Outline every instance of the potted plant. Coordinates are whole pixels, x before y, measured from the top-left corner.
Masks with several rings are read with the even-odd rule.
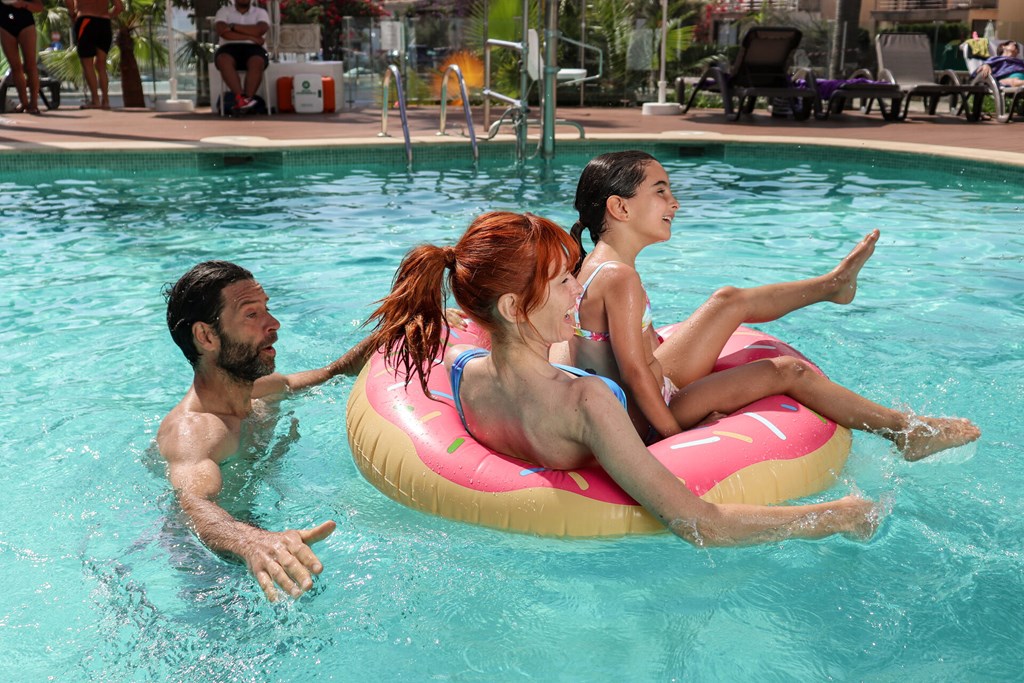
[[[281,22],[277,44],[278,52],[304,54],[319,53],[321,48],[321,29],[320,20],[323,10],[322,5],[316,0],[282,0],[280,4]]]

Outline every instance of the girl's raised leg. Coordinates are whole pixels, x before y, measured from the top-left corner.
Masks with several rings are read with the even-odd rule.
[[[665,374],[679,387],[685,386],[710,373],[726,342],[740,324],[775,320],[795,310],[815,303],[830,301],[839,304],[849,304],[855,297],[859,272],[872,255],[880,233],[874,229],[828,274],[808,279],[748,288],[725,287],[717,291],[674,331],[655,352]]]
[[[758,399],[775,394],[788,395],[818,413],[848,428],[869,431],[892,441],[907,460],[917,460],[939,451],[968,443],[980,437],[980,430],[966,419],[921,417],[886,408],[835,383],[814,371],[806,362],[790,357],[758,361],[706,376],[681,389],[671,400],[670,409],[684,428],[695,425],[711,412],[731,413]]]

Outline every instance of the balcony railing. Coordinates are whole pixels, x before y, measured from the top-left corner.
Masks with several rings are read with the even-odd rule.
[[[1000,0],[875,0],[875,11],[881,12],[902,11],[931,10],[980,9],[990,9],[997,8]]]
[[[709,9],[715,13],[742,13],[759,11],[763,9],[772,9],[782,11],[815,11],[820,5],[820,0],[717,0],[709,4]]]

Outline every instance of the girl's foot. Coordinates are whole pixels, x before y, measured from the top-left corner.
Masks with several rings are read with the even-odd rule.
[[[880,235],[880,230],[876,229],[864,237],[828,276],[835,288],[833,294],[827,299],[838,304],[849,304],[855,297],[857,289],[857,279],[860,271],[872,255]]]
[[[912,417],[908,429],[895,434],[894,441],[906,461],[916,461],[943,450],[960,446],[977,440],[980,436],[980,429],[967,419],[957,418]]]

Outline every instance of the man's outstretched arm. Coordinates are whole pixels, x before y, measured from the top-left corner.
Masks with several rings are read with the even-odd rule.
[[[278,587],[296,598],[313,586],[312,575],[319,574],[324,567],[309,546],[328,537],[337,526],[331,520],[309,529],[272,532],[237,520],[216,503],[216,497],[223,486],[220,469],[213,457],[219,446],[233,439],[221,425],[222,434],[218,435],[217,419],[209,418],[194,421],[179,438],[162,450],[168,463],[168,476],[192,528],[203,543],[216,552],[231,554],[243,560],[269,599],[274,602],[279,596]],[[202,428],[203,422],[216,433],[195,434],[195,430]]]
[[[284,375],[277,373],[256,380],[253,389],[253,398],[259,398],[288,391],[296,391],[318,385],[338,375],[357,375],[374,350],[371,346],[369,337],[365,337],[333,362],[322,368]]]

